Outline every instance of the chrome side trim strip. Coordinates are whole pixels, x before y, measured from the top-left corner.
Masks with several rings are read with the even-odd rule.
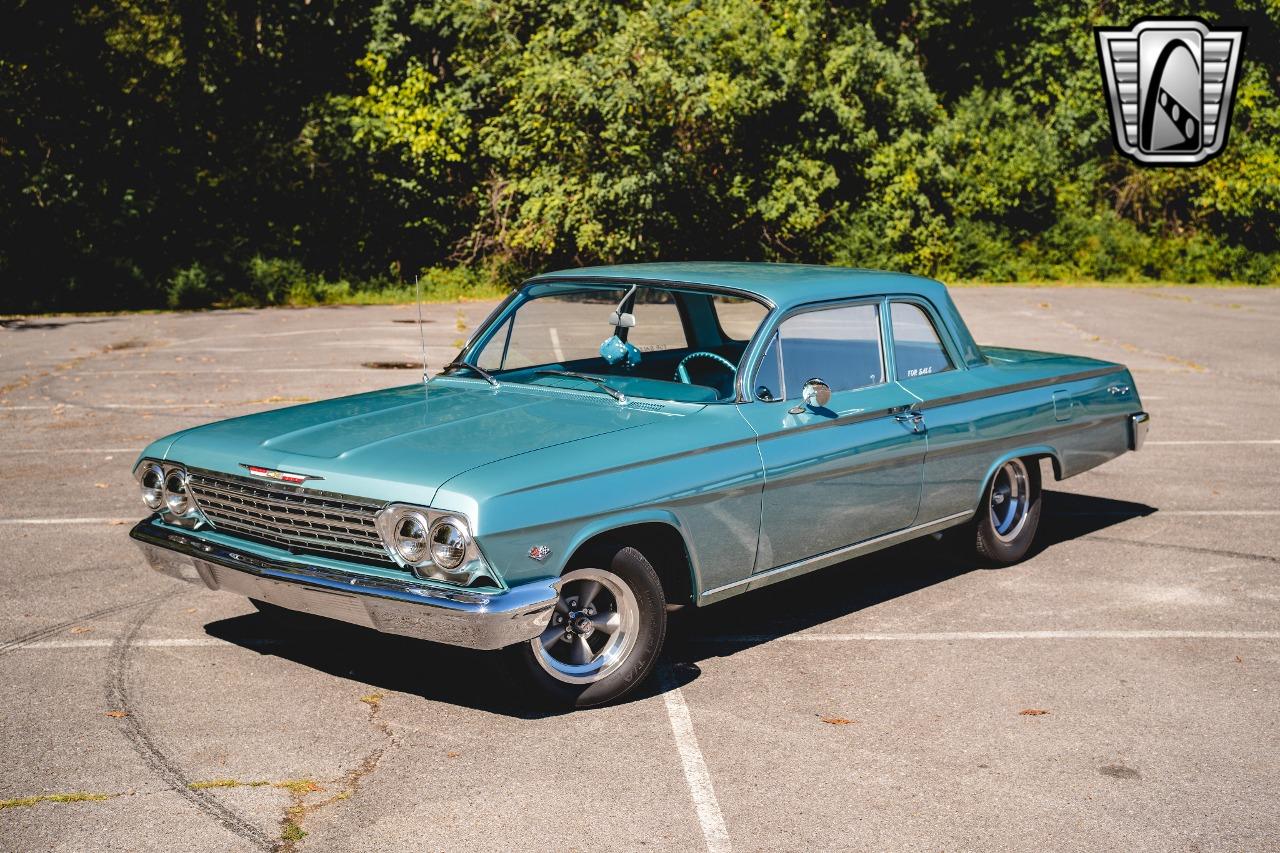
[[[927,399],[919,407],[926,412],[930,409],[1028,390],[1106,376],[1125,370],[1125,366],[1117,364],[1078,372],[1077,373],[1027,381],[933,399]]]
[[[702,592],[699,596],[700,600],[715,596],[743,586],[763,585],[856,555],[933,532],[939,529],[961,523],[975,515],[971,509],[859,542],[753,574],[749,577]]]

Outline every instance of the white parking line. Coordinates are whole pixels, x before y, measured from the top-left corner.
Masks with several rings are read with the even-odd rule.
[[[248,402],[242,403],[234,402],[203,403],[155,404],[131,404],[109,403],[92,404],[86,403],[65,403],[38,405],[0,405],[0,412],[9,411],[52,411],[56,409],[88,408],[99,409],[126,410],[161,410],[203,408],[214,408],[253,404]]]
[[[1268,509],[1266,510],[1159,510],[1151,515],[1170,516],[1275,516],[1280,515],[1280,510]]]
[[[235,643],[211,637],[191,638],[140,639],[130,645],[137,647],[160,648],[195,647],[221,647],[234,648],[239,645],[270,645],[273,641],[267,640],[240,640]],[[99,638],[70,640],[47,640],[30,643],[19,648],[26,650],[48,650],[110,647],[115,643],[115,639]]]
[[[1166,516],[1273,516],[1280,515],[1280,510],[1167,510],[1157,509],[1153,512],[1142,514],[1124,510],[1106,511],[1057,511],[1052,514],[1061,517],[1109,517],[1132,518],[1154,518]]]
[[[72,375],[79,376],[151,375],[170,375],[186,377],[199,374],[227,374],[260,373],[268,374],[287,373],[325,374],[330,373],[367,373],[378,368],[356,367],[329,367],[325,366],[305,367],[237,368],[205,368],[194,366],[163,369],[130,369],[108,370],[78,371]]]
[[[1151,440],[1144,442],[1144,446],[1170,446],[1193,445],[1280,445],[1280,439],[1266,439],[1248,440]]]
[[[770,641],[797,642],[947,642],[1007,640],[1256,640],[1271,641],[1280,640],[1280,631],[1272,630],[1079,630],[833,633],[803,632],[783,635],[757,634],[698,636],[690,639],[697,643],[744,644]],[[712,835],[724,832],[724,824],[705,763],[697,742],[687,704],[672,678],[664,676],[666,706],[690,787],[702,822],[707,811],[704,829]],[[266,646],[287,644],[288,640],[277,638],[242,638],[233,642],[212,637],[158,638],[138,640],[135,646],[153,648]],[[59,650],[109,647],[115,641],[104,637],[58,640],[43,640],[20,646],[24,650]]]
[[[772,641],[795,642],[890,642],[895,641],[938,642],[1009,640],[1122,640],[1165,639],[1280,640],[1280,631],[1182,630],[1069,630],[1001,631],[921,632],[887,633],[878,632],[838,633],[801,632],[782,635],[738,635],[704,636],[694,638],[696,642],[734,644]]]
[[[0,525],[58,525],[91,524],[112,524],[125,523],[134,519],[102,517],[75,517],[71,518],[22,518],[0,519]]]
[[[707,848],[710,853],[728,853],[731,847],[726,827],[703,755],[699,747],[687,704],[670,671],[663,673],[665,704],[687,783],[691,794]]]
[[[136,453],[139,448],[14,448],[4,451],[9,454],[20,453],[34,453],[45,454],[60,453],[93,454]]]
[[[553,353],[558,362],[562,362],[565,360],[558,332],[555,327],[548,327],[549,334],[552,344]]]

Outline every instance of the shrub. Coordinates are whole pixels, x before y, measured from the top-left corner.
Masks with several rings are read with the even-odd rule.
[[[293,259],[269,258],[254,256],[245,267],[246,281],[244,294],[259,304],[278,304],[286,299],[297,288],[305,288],[309,277],[306,270],[301,263]]]
[[[191,309],[208,307],[215,300],[222,282],[221,276],[200,263],[196,262],[174,272],[169,281],[167,291],[167,306],[174,309]]]

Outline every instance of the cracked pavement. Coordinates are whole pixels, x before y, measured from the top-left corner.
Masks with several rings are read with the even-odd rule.
[[[317,619],[287,627],[257,614],[245,600],[178,584],[144,569],[126,532],[143,511],[129,472],[137,452],[150,438],[214,419],[417,380],[417,370],[366,367],[417,363],[418,340],[412,305],[37,318],[0,327],[0,554],[0,755],[0,849],[40,850],[983,849],[1280,849],[1280,597],[1275,580],[1280,538],[1280,288],[955,288],[952,293],[980,342],[1112,358],[1129,364],[1153,421],[1148,447],[1064,483],[1048,481],[1039,548],[1023,565],[983,571],[941,542],[913,543],[672,619],[667,672],[628,703],[564,716],[532,712],[511,692],[495,656],[404,640]],[[428,361],[438,368],[493,304],[427,305]]]

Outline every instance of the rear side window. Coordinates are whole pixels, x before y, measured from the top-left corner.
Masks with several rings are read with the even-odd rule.
[[[779,327],[780,358],[784,399],[798,398],[805,382],[813,377],[826,382],[834,393],[882,383],[884,379],[883,356],[880,333],[879,306],[872,304],[860,304],[807,312],[788,318]]]
[[[893,302],[890,306],[897,380],[904,380],[946,371],[952,368],[952,363],[928,314],[918,305],[905,302]]]

